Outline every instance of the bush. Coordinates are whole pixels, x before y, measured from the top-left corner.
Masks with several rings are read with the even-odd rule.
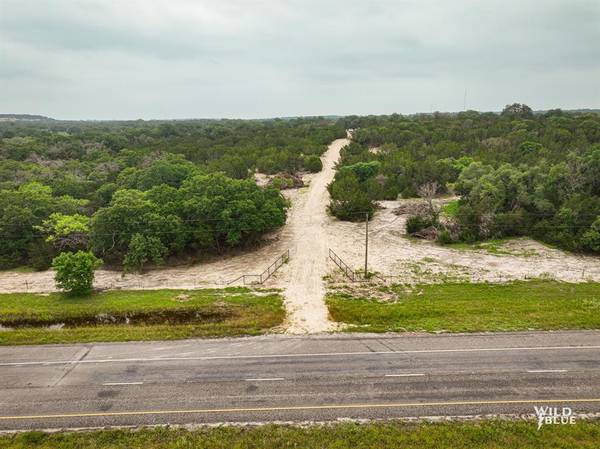
[[[81,295],[88,294],[92,291],[94,276],[94,270],[102,264],[102,260],[98,259],[90,252],[79,251],[75,253],[68,252],[62,253],[53,259],[52,266],[56,271],[55,276],[55,281],[57,287],[70,293]]]
[[[438,234],[437,241],[439,244],[444,245],[452,243],[454,240],[448,230],[444,229]]]
[[[336,180],[328,187],[331,195],[331,201],[329,207],[329,211],[340,220],[357,221],[364,220],[367,213],[372,217],[376,207],[375,203],[369,199],[368,195],[363,191],[357,178],[352,172],[346,172],[336,177]]]
[[[377,161],[373,161],[369,162],[358,162],[358,163],[342,167],[339,171],[340,173],[347,172],[351,172],[355,174],[361,183],[375,176],[379,173],[381,164]]]
[[[412,216],[407,219],[406,226],[406,231],[408,234],[412,234],[428,227],[433,226],[433,222],[431,218],[418,215]]]
[[[320,172],[322,170],[323,166],[321,159],[317,156],[315,155],[305,156],[303,163],[305,169],[312,173]]]

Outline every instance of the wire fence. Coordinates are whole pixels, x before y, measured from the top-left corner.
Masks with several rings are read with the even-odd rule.
[[[97,273],[94,282],[94,289],[99,291],[110,290],[139,290],[178,289],[221,288],[240,281],[245,285],[251,285],[262,284],[268,279],[283,265],[289,261],[290,257],[289,249],[282,254],[260,274],[244,274],[233,280],[226,279],[227,274],[216,277],[212,276],[202,278],[194,276],[188,273],[180,274],[153,275],[152,272],[143,274],[125,273],[101,274]],[[58,291],[53,276],[49,276],[45,272],[36,281],[34,272],[31,279],[8,279],[0,287],[0,291],[7,293],[16,293],[20,292],[33,293],[49,293]],[[28,277],[28,273],[14,273],[18,276]]]
[[[354,282],[356,282],[357,275],[355,271],[346,264],[330,247],[329,249],[329,258],[340,268],[344,275]]]
[[[353,282],[364,280],[371,280],[375,279],[387,283],[392,283],[396,280],[400,279],[403,276],[397,275],[386,275],[379,273],[374,273],[368,272],[365,277],[364,271],[353,269],[347,264],[329,247],[329,258],[335,263],[345,276]]]
[[[288,262],[290,257],[290,253],[289,248],[286,252],[281,255],[266,269],[260,274],[246,274],[239,277],[227,283],[229,285],[240,281],[241,280],[244,285],[251,284],[262,284],[283,265]],[[252,282],[248,282],[249,279]]]

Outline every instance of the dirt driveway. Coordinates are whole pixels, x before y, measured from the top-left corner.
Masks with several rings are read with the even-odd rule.
[[[339,158],[341,148],[350,142],[346,139],[338,139],[331,144],[322,158],[324,169],[313,177],[307,190],[297,199],[292,211],[289,225],[291,236],[291,257],[288,266],[284,268],[283,273],[286,278],[285,297],[289,319],[288,333],[309,333],[326,331],[332,329],[332,324],[328,319],[328,312],[324,301],[325,293],[324,277],[328,271],[328,252],[326,224],[329,219],[326,209],[330,199],[326,186],[332,181],[335,174],[335,164]]]

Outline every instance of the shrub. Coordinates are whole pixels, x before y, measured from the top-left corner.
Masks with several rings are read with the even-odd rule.
[[[448,230],[444,229],[438,234],[437,241],[438,243],[443,245],[448,244],[453,242],[454,240]]]
[[[431,218],[419,215],[415,215],[408,218],[406,224],[406,231],[408,234],[412,234],[428,227],[433,226],[433,222]]]
[[[331,195],[331,201],[329,207],[330,212],[339,219],[343,220],[354,221],[364,220],[366,214],[372,217],[376,206],[374,202],[370,200],[367,194],[363,191],[357,178],[352,172],[346,172],[341,175],[336,177],[336,180],[328,187]]]
[[[321,171],[323,167],[322,161],[321,161],[320,157],[319,157],[315,155],[305,156],[303,163],[305,169],[312,173],[315,173]]]
[[[372,161],[370,162],[359,162],[355,164],[342,167],[339,171],[339,173],[347,172],[351,172],[355,174],[361,183],[375,176],[379,173],[380,169],[380,162],[376,161]]]
[[[55,276],[55,280],[57,287],[70,293],[81,295],[90,293],[93,286],[94,274],[94,270],[102,264],[102,261],[94,256],[91,252],[78,251],[77,253],[66,252],[60,254],[52,260],[52,266],[56,271]]]

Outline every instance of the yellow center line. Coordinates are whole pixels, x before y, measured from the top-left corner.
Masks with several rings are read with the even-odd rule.
[[[352,409],[387,408],[399,408],[445,406],[493,405],[528,404],[567,403],[600,403],[600,398],[590,398],[586,399],[545,399],[511,400],[469,401],[435,402],[409,403],[368,404],[316,405],[292,406],[237,408],[205,409],[173,410],[155,410],[139,411],[105,412],[74,413],[42,415],[8,416],[0,416],[0,420],[23,420],[65,418],[104,417],[159,415],[188,414],[203,414],[249,412],[296,411],[319,410]]]

